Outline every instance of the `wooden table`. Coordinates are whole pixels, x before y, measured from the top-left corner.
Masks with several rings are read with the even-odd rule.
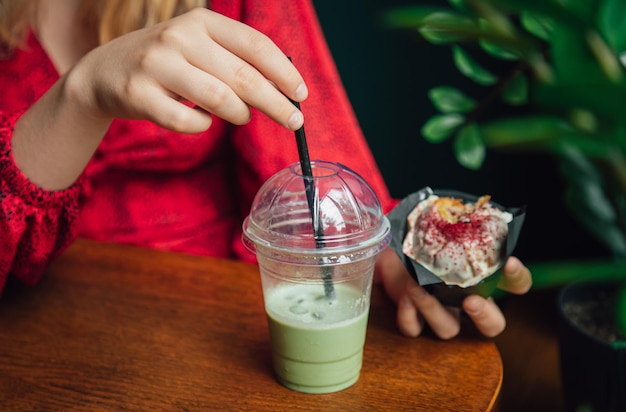
[[[501,306],[507,320],[507,326],[504,332],[494,339],[503,359],[504,373],[502,392],[498,403],[502,411],[510,412],[545,411],[557,412],[565,410],[560,368],[558,332],[558,318],[556,301],[559,287],[546,289],[532,290],[524,295],[510,295]]]
[[[441,341],[429,335],[416,339],[403,338],[396,330],[394,306],[380,289],[374,288],[362,375],[355,385],[341,392],[322,395],[303,394],[286,389],[275,381],[271,367],[269,339],[257,267],[238,262],[162,252],[133,247],[79,240],[50,267],[42,281],[35,287],[10,286],[0,301],[0,410],[139,410],[144,411],[167,410],[333,411],[434,410],[475,411],[492,409],[497,400],[503,376],[502,362],[495,344],[470,332],[449,341]]]

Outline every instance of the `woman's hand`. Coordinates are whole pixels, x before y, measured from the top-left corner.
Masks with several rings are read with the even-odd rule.
[[[95,114],[119,118],[149,120],[174,131],[191,133],[205,130],[211,125],[211,113],[238,126],[250,120],[250,107],[255,107],[285,127],[294,130],[303,125],[303,116],[285,96],[297,101],[305,99],[308,93],[303,78],[282,52],[267,36],[244,24],[206,9],[199,8],[149,28],[136,31],[113,40],[91,51],[69,72],[68,82],[80,97],[85,99],[85,107],[93,110]],[[185,100],[193,103],[195,108],[182,104]]]
[[[379,255],[376,263],[375,278],[382,283],[384,288],[392,300],[397,303],[397,323],[402,334],[411,337],[416,337],[420,335],[426,325],[430,326],[434,333],[442,339],[449,339],[455,337],[460,331],[460,309],[456,308],[443,306],[437,299],[420,286],[411,278],[394,251],[388,248]],[[490,298],[486,299],[477,295],[471,295],[464,299],[462,306],[463,311],[470,317],[480,332],[486,336],[493,337],[499,334],[504,330],[506,323],[504,316],[494,301]],[[498,285],[499,288],[515,294],[524,294],[530,289],[532,282],[530,271],[515,257],[510,257],[504,266],[503,275]]]
[[[278,47],[265,35],[246,25],[201,7],[152,27],[132,32],[93,49],[79,60],[17,121],[12,142],[14,159],[21,170],[32,181],[44,189],[57,190],[67,188],[76,180],[99,145],[113,118],[148,120],[177,132],[188,133],[202,132],[211,126],[213,114],[234,124],[244,124],[250,120],[250,107],[254,107],[285,127],[294,130],[300,128],[304,121],[302,113],[288,100],[303,101],[309,93],[300,74]]]

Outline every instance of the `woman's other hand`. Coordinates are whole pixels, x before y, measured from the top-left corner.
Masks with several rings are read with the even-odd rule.
[[[427,324],[440,339],[451,339],[459,334],[461,326],[459,308],[445,306],[412,279],[393,250],[388,248],[379,255],[376,264],[376,279],[381,282],[388,295],[397,305],[397,324],[401,333],[410,337],[416,337],[420,335]],[[472,295],[465,298],[462,304],[462,308],[484,336],[491,337],[497,336],[504,330],[506,323],[503,313],[491,298],[486,298],[476,295]],[[503,275],[498,285],[499,288],[514,294],[524,294],[529,290],[532,284],[532,278],[529,270],[515,257],[510,257],[503,268]]]

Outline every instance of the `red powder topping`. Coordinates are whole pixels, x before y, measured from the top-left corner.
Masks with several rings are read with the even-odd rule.
[[[483,196],[475,203],[464,204],[462,200],[446,197],[432,196],[416,206],[408,217],[409,231],[403,243],[403,250],[406,255],[419,262],[441,277],[456,284],[466,284],[473,279],[480,279],[492,273],[501,260],[502,252],[508,229],[507,224],[511,217],[509,214],[492,207],[489,203],[490,196]]]

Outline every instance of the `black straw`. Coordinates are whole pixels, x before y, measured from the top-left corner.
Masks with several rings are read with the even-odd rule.
[[[295,135],[298,151],[307,201],[312,221],[315,242],[316,248],[320,249],[325,247],[323,239],[324,236],[315,202],[315,193],[316,189],[310,161],[304,126],[295,131]],[[322,266],[322,277],[324,284],[324,288],[325,294],[328,299],[335,299],[335,294],[332,276],[332,269],[328,266]],[[289,99],[299,111],[301,111],[299,102]]]

